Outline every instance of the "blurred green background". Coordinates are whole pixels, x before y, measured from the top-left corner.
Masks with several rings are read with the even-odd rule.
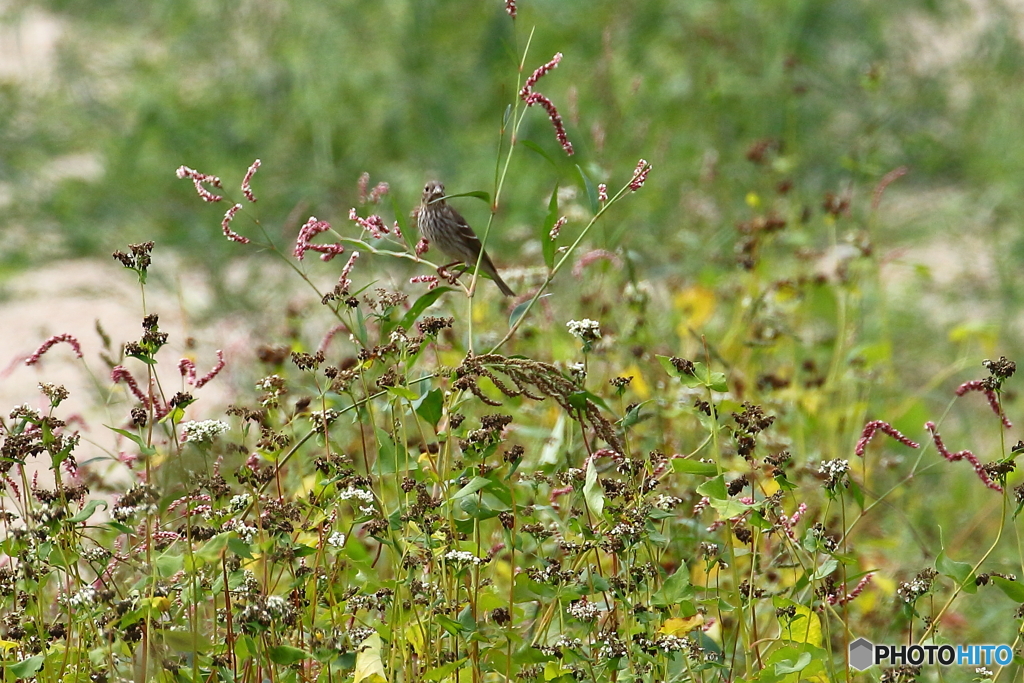
[[[528,70],[562,51],[566,60],[540,84],[561,108],[578,155],[570,160],[561,155],[541,111],[529,119],[526,136],[551,152],[565,180],[578,162],[599,180],[626,176],[641,155],[655,164],[648,196],[631,210],[630,246],[661,265],[689,273],[728,246],[722,233],[745,215],[744,195],[764,180],[744,154],[757,139],[774,138],[783,143],[784,175],[809,196],[871,186],[892,167],[907,164],[913,172],[900,186],[958,192],[958,207],[939,197],[917,229],[932,231],[969,217],[995,233],[1015,220],[1024,170],[1019,113],[1022,56],[1018,21],[998,4],[784,0],[595,2],[521,1],[515,31],[499,0],[299,3],[104,0],[100,2],[6,2],[3,17],[9,60],[27,24],[44,13],[59,29],[48,65],[26,80],[8,71],[0,95],[0,177],[7,199],[0,226],[33,237],[4,245],[4,263],[29,263],[41,232],[58,241],[60,255],[103,254],[127,241],[149,239],[186,249],[211,269],[234,252],[197,207],[190,186],[172,175],[180,163],[232,179],[257,156],[265,162],[258,181],[262,219],[274,226],[300,203],[332,220],[344,216],[355,197],[355,182],[362,170],[389,182],[411,209],[424,178],[435,173],[457,190],[491,189],[499,119],[515,88],[515,52],[536,25]],[[555,172],[527,151],[514,167],[506,225],[538,218]],[[70,155],[89,158],[95,172],[87,177],[61,177],[52,166]],[[1019,259],[1022,239],[1007,229],[999,254]]]

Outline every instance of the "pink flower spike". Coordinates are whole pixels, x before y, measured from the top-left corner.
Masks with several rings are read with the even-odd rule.
[[[533,91],[533,87],[539,80],[542,77],[558,66],[563,57],[561,52],[555,54],[553,58],[547,63],[537,68],[527,80],[520,92],[520,97],[525,101]]]
[[[855,454],[861,457],[863,457],[867,445],[873,437],[874,433],[879,430],[907,446],[913,448],[919,448],[919,444],[906,437],[888,423],[880,420],[875,420],[867,423],[863,429],[861,437],[858,441],[855,448]]]
[[[149,407],[149,399],[143,394],[136,381],[127,369],[120,365],[118,365],[111,370],[111,380],[115,383],[122,382],[126,384],[133,395],[145,406]]]
[[[349,277],[356,261],[360,255],[359,251],[354,251],[350,256],[341,274],[338,285],[340,290],[347,293],[351,285],[351,281]]]
[[[388,194],[390,188],[388,182],[379,182],[370,192],[368,198],[368,202],[375,204],[379,202],[382,197]]]
[[[437,287],[439,283],[437,275],[418,275],[420,276],[415,276],[410,279],[410,283],[429,283],[428,290],[431,290]]]
[[[621,269],[623,264],[621,258],[612,252],[601,249],[597,249],[589,252],[581,256],[579,260],[574,264],[572,272],[575,277],[580,278],[587,267],[596,262],[601,260],[605,260],[611,263],[616,269]]]
[[[631,191],[636,192],[642,187],[652,166],[645,159],[640,159],[633,173],[633,177],[629,185]]]
[[[241,186],[242,191],[247,200],[253,203],[257,201],[251,189],[250,183],[252,178],[261,165],[261,160],[257,158],[248,169],[243,179]]]
[[[607,185],[601,182],[598,186],[598,198],[599,202],[604,203],[608,201]]]
[[[528,107],[539,103],[547,112],[556,132],[556,137],[566,153],[570,156],[574,153],[573,146],[568,140],[560,114],[551,100],[542,94],[534,91],[533,87],[540,78],[558,66],[562,58],[562,53],[556,53],[552,60],[535,70],[525,83],[519,94],[520,97]]]
[[[954,462],[964,459],[971,463],[977,475],[987,487],[1000,493],[1004,490],[990,478],[984,467],[973,453],[968,450],[964,450],[953,453],[948,450],[937,430],[936,425],[930,421],[925,424],[925,427],[932,435],[933,440],[939,453],[950,462]]]
[[[561,228],[567,223],[567,219],[564,215],[557,220],[552,228],[549,233],[549,239],[553,241],[556,240],[559,235]]]
[[[344,252],[344,247],[339,243],[324,245],[313,244],[309,241],[318,234],[331,228],[330,224],[324,221],[319,221],[315,216],[311,216],[300,230],[293,253],[297,259],[302,260],[306,251],[315,251],[322,254],[321,259],[327,261]]]
[[[188,178],[192,180],[198,194],[204,201],[211,202],[216,202],[221,201],[223,197],[213,194],[202,185],[204,182],[218,188],[223,188],[219,177],[201,173],[184,165],[177,169],[176,174],[178,178]]]
[[[505,9],[511,18],[515,19],[517,13],[516,0],[505,0]]]
[[[25,362],[26,366],[31,366],[37,363],[44,354],[57,343],[66,342],[73,348],[77,358],[81,359],[83,356],[79,342],[73,335],[65,333],[66,334],[54,335],[47,339]]]
[[[417,243],[415,247],[415,252],[418,259],[425,253],[429,250],[429,241],[423,238],[421,238]]]
[[[202,387],[217,376],[222,369],[227,365],[222,350],[218,349],[216,353],[218,361],[213,368],[207,374],[192,382],[197,389]]]
[[[368,199],[368,189],[370,177],[369,172],[363,172],[360,176],[357,184],[358,190],[359,204],[362,205],[367,203]]]
[[[990,406],[993,411],[1000,419],[1004,426],[1008,429],[1012,428],[1012,423],[1005,414],[1000,405],[997,394],[994,390],[987,386],[983,380],[975,380],[962,383],[955,392],[958,398],[971,391],[979,391],[985,393]]]
[[[379,215],[371,215],[364,219],[358,216],[355,208],[351,208],[349,215],[349,220],[353,221],[364,230],[370,232],[374,239],[381,239],[391,232]]]
[[[240,204],[235,204],[227,210],[221,224],[223,234],[230,240],[242,244],[250,243],[249,239],[234,232],[230,227],[231,222],[239,210],[244,207]]]
[[[317,349],[318,353],[325,353],[330,343],[336,334],[346,329],[345,325],[338,323],[330,328],[320,343]]]

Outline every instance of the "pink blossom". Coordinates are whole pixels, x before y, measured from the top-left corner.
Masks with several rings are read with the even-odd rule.
[[[261,165],[260,159],[256,159],[248,169],[243,179],[241,186],[241,190],[248,201],[255,203],[257,200],[252,191],[250,184],[252,178]]]
[[[640,159],[633,173],[633,177],[629,185],[630,189],[634,192],[639,190],[643,185],[652,166],[645,159]]]
[[[989,488],[999,492],[1003,490],[997,483],[993,482],[976,456],[970,450],[964,450],[952,453],[948,450],[941,438],[934,423],[929,421],[925,424],[925,428],[932,434],[933,440],[939,453],[949,461],[953,462],[965,459],[971,463],[977,475],[983,482]]]
[[[431,290],[437,287],[439,283],[437,275],[419,275],[411,278],[409,283],[429,283],[428,290]]]
[[[864,589],[873,578],[873,573],[869,573],[860,579],[856,587],[842,598],[836,595],[832,595],[828,596],[827,600],[830,605],[845,605],[860,595]]]
[[[855,451],[856,455],[863,457],[867,445],[873,437],[874,433],[879,430],[905,445],[915,449],[919,447],[919,444],[911,440],[903,435],[889,424],[883,421],[875,420],[867,423],[863,429],[861,437],[856,444]]]
[[[231,241],[237,242],[243,244],[250,243],[249,239],[234,232],[230,227],[231,222],[239,210],[244,207],[240,204],[235,204],[227,210],[221,224],[223,234]]]
[[[505,9],[511,18],[515,19],[517,13],[516,0],[505,0]]]
[[[305,252],[311,250],[321,253],[321,260],[327,261],[344,252],[344,247],[339,243],[335,243],[326,245],[312,244],[310,240],[318,234],[331,228],[330,224],[325,221],[319,221],[315,216],[311,216],[300,230],[293,253],[297,259],[302,260]]]
[[[557,220],[552,228],[549,233],[549,237],[552,241],[556,240],[559,234],[562,227],[567,223],[567,219],[564,215]]]
[[[568,140],[562,119],[557,109],[550,99],[544,95],[534,91],[533,87],[539,79],[558,66],[562,58],[562,53],[556,53],[552,60],[536,69],[526,81],[519,94],[521,98],[528,107],[539,104],[545,109],[555,129],[556,137],[566,153],[571,156],[574,152],[572,144]]]
[[[149,400],[142,392],[134,378],[124,366],[118,365],[111,370],[111,380],[115,383],[121,382],[126,384],[133,395],[145,406],[149,407]]]
[[[339,323],[332,326],[321,341],[317,349],[318,353],[326,352],[328,346],[336,334],[346,329],[345,325]]]
[[[58,343],[63,342],[68,343],[73,349],[76,355],[80,360],[83,356],[79,342],[73,335],[65,333],[66,334],[54,335],[49,338],[26,360],[25,365],[30,366],[36,364],[45,353],[53,346]]]
[[[178,178],[188,178],[192,180],[198,194],[204,201],[211,202],[216,202],[221,201],[223,197],[212,193],[203,186],[204,182],[218,188],[222,188],[221,180],[218,177],[202,173],[183,165],[177,169],[176,174]]]
[[[622,261],[620,257],[612,252],[601,249],[597,249],[589,252],[581,256],[578,261],[574,264],[572,272],[574,276],[578,278],[582,277],[584,270],[590,265],[598,261],[603,260],[609,261],[615,268],[621,269],[622,265]]]
[[[710,499],[707,497],[702,497],[700,501],[694,505],[693,512],[694,516],[700,515],[710,504]]]
[[[418,259],[420,257],[429,250],[429,241],[422,237],[417,243],[415,247],[415,252]]]
[[[224,368],[226,364],[222,350],[217,349],[216,354],[219,360],[212,370],[202,377],[197,379],[197,372],[194,362],[187,358],[183,358],[179,360],[178,367],[180,373],[190,385],[200,388],[214,378]]]
[[[603,203],[608,201],[607,185],[601,182],[598,186],[598,198],[599,202]]]
[[[357,183],[359,201],[360,205],[365,204],[368,199],[368,189],[370,177],[369,172],[362,172]]]
[[[901,166],[892,170],[883,176],[874,190],[872,194],[872,201],[871,206],[873,212],[878,209],[882,196],[888,185],[909,172],[908,166]]]
[[[994,413],[999,416],[1004,426],[1008,429],[1012,428],[1012,424],[1001,408],[996,392],[992,389],[986,386],[984,381],[980,380],[974,380],[963,383],[956,390],[956,396],[960,397],[970,391],[979,391],[985,393],[990,406]]]
[[[360,255],[359,251],[354,251],[350,256],[345,266],[342,271],[338,284],[340,290],[347,293],[351,285],[350,275],[356,261]]]
[[[389,183],[385,182],[379,182],[370,192],[368,198],[368,202],[375,204],[379,202],[381,198],[389,192]]]
[[[349,220],[353,221],[364,230],[369,231],[374,239],[381,239],[391,231],[385,224],[382,218],[378,214],[371,215],[364,219],[358,216],[355,208],[351,208],[349,215]]]

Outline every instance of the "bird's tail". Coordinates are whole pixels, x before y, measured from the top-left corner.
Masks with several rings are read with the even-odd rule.
[[[495,271],[492,275],[495,282],[504,296],[510,297],[514,297],[515,295],[514,291],[506,284]]]

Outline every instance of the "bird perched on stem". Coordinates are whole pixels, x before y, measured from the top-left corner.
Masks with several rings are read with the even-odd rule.
[[[514,292],[500,277],[486,250],[480,259],[482,243],[464,217],[446,203],[444,185],[438,181],[429,181],[425,185],[420,206],[417,213],[417,226],[422,237],[448,256],[457,260],[438,269],[439,275],[445,276],[449,267],[459,263],[475,266],[479,258],[481,271],[491,277],[505,296],[514,296]]]

